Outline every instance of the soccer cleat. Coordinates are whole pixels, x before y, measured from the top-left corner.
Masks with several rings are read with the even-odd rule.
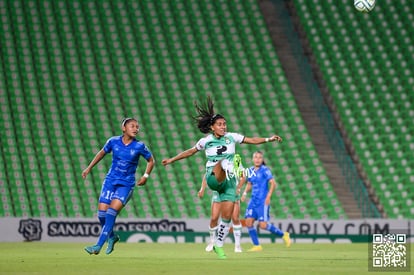
[[[88,246],[84,248],[85,251],[91,255],[98,255],[100,253],[101,247],[97,245],[92,245],[94,246]]]
[[[288,232],[284,232],[284,234],[282,238],[284,242],[286,247],[290,247],[291,243],[290,234]]]
[[[236,245],[234,251],[236,253],[242,253],[242,249],[240,245]]]
[[[252,252],[259,252],[263,250],[262,246],[260,245],[255,245],[250,249],[247,251]]]
[[[210,252],[213,251],[214,246],[214,242],[210,242],[205,249],[206,252]]]
[[[243,167],[241,158],[239,154],[235,154],[233,160],[234,174],[238,175],[237,176],[237,177],[241,177],[243,173]]]
[[[108,240],[108,245],[106,250],[106,254],[109,254],[113,252],[115,244],[120,240],[120,237],[118,235],[114,235],[113,237]]]
[[[227,258],[224,251],[222,247],[219,247],[215,245],[213,247],[214,251],[217,255],[219,259],[225,259]]]

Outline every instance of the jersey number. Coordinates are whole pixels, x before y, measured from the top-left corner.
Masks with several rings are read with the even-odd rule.
[[[107,189],[106,193],[107,194],[103,193],[100,195],[105,198],[107,200],[111,200],[114,193],[115,192],[112,192],[108,190]]]
[[[222,155],[227,149],[227,147],[223,145],[224,146],[221,146],[217,147],[217,155]]]

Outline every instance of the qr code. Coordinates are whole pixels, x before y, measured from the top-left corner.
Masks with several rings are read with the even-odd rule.
[[[389,268],[393,269],[397,268],[401,268],[403,269],[407,267],[407,261],[408,251],[407,245],[406,234],[388,234],[384,235],[380,234],[373,234],[372,251],[372,268],[382,268],[386,269]]]

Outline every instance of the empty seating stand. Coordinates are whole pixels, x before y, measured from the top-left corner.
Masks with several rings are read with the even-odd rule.
[[[242,145],[238,147],[246,166],[252,165],[251,158],[255,150],[262,150],[278,184],[272,203],[272,215],[276,218],[347,218],[337,199],[307,132],[266,29],[262,16],[255,0],[226,2],[186,0],[170,1],[93,1],[74,0],[24,1],[16,0],[0,2],[0,49],[2,58],[0,78],[0,88],[7,92],[0,94],[0,102],[2,110],[1,130],[4,135],[0,178],[1,216],[51,216],[86,217],[95,215],[101,185],[110,164],[110,155],[96,166],[86,180],[81,179],[81,172],[110,136],[121,134],[120,122],[124,116],[136,116],[141,126],[139,136],[154,153],[157,164],[147,184],[137,188],[132,200],[122,212],[120,217],[164,217],[185,218],[210,217],[210,190],[202,200],[196,197],[204,171],[205,158],[203,153],[162,168],[161,160],[191,147],[203,136],[197,129],[192,120],[194,100],[205,100],[205,94],[212,94],[216,104],[216,110],[227,118],[229,131],[239,132],[248,136],[268,136],[279,133],[284,139],[283,144]],[[146,161],[142,159],[137,175],[143,174]]]
[[[380,1],[372,12],[366,14],[357,12],[350,1],[343,0],[334,5],[327,1],[313,1],[295,0],[295,5],[327,85],[349,136],[355,148],[356,153],[388,216],[392,218],[414,218],[413,202],[414,158],[410,155],[414,145],[412,122],[414,118],[413,66],[414,62],[412,34],[414,30],[413,18],[413,7],[406,1]]]

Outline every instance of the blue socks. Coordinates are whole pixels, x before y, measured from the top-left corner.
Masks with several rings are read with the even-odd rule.
[[[255,246],[259,245],[259,242],[257,232],[255,228],[256,227],[248,227],[248,232],[252,241]]]
[[[113,235],[113,228],[118,211],[112,208],[110,208],[106,211],[105,222],[105,223],[103,227],[97,243],[98,246],[102,247],[103,245],[111,234]],[[100,220],[101,222],[101,217]]]
[[[257,234],[257,229],[256,231],[255,227],[248,227],[248,232],[252,241],[255,246],[259,245],[258,235]],[[281,237],[284,235],[284,232],[282,231],[277,227],[272,224],[268,223],[266,227],[266,230]]]
[[[102,210],[98,210],[98,219],[102,227],[103,228],[105,224],[106,218],[106,211]],[[113,231],[112,231],[109,236],[109,238],[112,238],[114,235]]]
[[[98,210],[98,219],[102,227],[106,224],[105,223],[106,211],[102,210]]]
[[[266,230],[270,231],[272,233],[277,235],[278,236],[283,236],[284,234],[285,233],[278,228],[272,224],[270,224],[268,223],[266,227]]]

